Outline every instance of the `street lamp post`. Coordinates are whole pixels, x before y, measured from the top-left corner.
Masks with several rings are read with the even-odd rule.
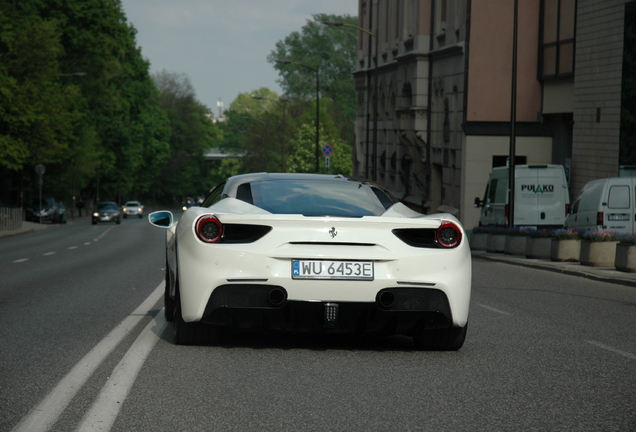
[[[345,23],[337,21],[324,21],[323,24],[331,26],[342,26],[351,27],[370,35],[368,50],[368,56],[371,60],[371,39],[375,39],[374,81],[374,97],[373,110],[374,108],[373,121],[374,125],[373,132],[373,148],[372,171],[372,180],[377,181],[377,159],[378,145],[377,141],[378,117],[378,96],[377,92],[378,88],[378,44],[377,35],[371,31],[353,24]],[[369,125],[370,117],[369,113],[370,107],[370,98],[371,92],[368,90],[367,105],[366,132],[365,178],[369,178],[369,158],[370,154]],[[370,20],[372,25],[372,19],[373,7],[371,10]],[[367,74],[367,80],[369,80]]]
[[[296,62],[285,60],[276,60],[277,63],[286,65],[290,64],[299,66],[304,67],[313,71],[316,73],[316,131],[315,154],[315,172],[319,174],[320,137],[319,139],[320,123],[319,104],[320,88],[319,69],[318,67],[314,68],[304,64]]]
[[[516,116],[517,84],[517,59],[518,19],[518,0],[514,0],[513,35],[512,64],[512,69],[511,108],[511,130],[510,135],[509,158],[509,214],[508,227],[514,227],[515,205],[515,176],[516,166],[515,162],[516,154]]]

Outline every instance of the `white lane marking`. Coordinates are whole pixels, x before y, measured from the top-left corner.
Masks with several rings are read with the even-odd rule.
[[[84,246],[91,245],[91,242],[87,242],[83,244],[86,245]]]
[[[71,370],[45,398],[24,417],[12,431],[17,432],[41,432],[49,431],[72,399],[79,391],[84,384],[101,363],[120,342],[126,337],[143,318],[147,316],[148,312],[159,300],[163,294],[164,286],[163,280],[147,299],[117,326],[86,355]]]
[[[13,263],[18,263],[25,262],[29,260],[28,258],[21,258],[23,259],[18,259],[13,261]]]
[[[80,432],[91,431],[109,431],[114,423],[125,400],[145,360],[164,331],[167,323],[162,309],[153,320],[145,328],[114,370],[107,383],[102,389],[98,397],[76,431]]]
[[[55,251],[51,251],[51,252],[44,253],[43,256],[48,256],[56,254],[56,252]]]
[[[510,313],[494,308],[483,304],[479,304],[479,302],[477,305],[488,310],[505,315],[511,315]]]
[[[67,249],[71,250],[76,249],[79,247],[77,246],[72,246]]]
[[[590,340],[585,341],[600,348],[601,348],[618,354],[636,361],[636,355],[625,351],[620,350],[615,348],[596,341]]]

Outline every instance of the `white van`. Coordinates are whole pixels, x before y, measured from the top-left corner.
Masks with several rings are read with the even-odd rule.
[[[634,233],[635,227],[634,216],[636,212],[634,206],[636,177],[615,177],[595,180],[588,182],[582,189],[579,195],[572,205],[572,214],[568,216],[565,225],[568,229],[581,230],[592,229],[602,231],[628,233]]]
[[[543,165],[516,165],[515,170],[515,193],[514,226],[544,229],[562,228],[569,209],[569,194],[565,171],[562,165],[550,164]],[[507,226],[509,213],[508,199],[509,167],[497,167],[492,170],[486,189],[484,199],[475,198],[475,207],[482,207],[479,225],[486,226],[492,225]]]

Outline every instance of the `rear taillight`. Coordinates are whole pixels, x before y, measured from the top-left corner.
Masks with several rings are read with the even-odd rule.
[[[445,248],[452,248],[456,247],[460,244],[462,237],[461,229],[454,223],[449,221],[442,221],[441,226],[437,229],[436,234],[436,238],[439,245]]]
[[[568,216],[570,213],[570,204],[565,204],[565,216]]]
[[[209,215],[200,217],[195,224],[195,231],[199,239],[207,243],[215,243],[219,241],[222,237],[223,233],[223,226],[216,216]]]
[[[597,212],[597,218],[596,225],[598,226],[602,226],[604,223],[604,213],[602,212]]]

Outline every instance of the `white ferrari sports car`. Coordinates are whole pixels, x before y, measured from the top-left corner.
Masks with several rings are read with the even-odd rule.
[[[186,210],[177,222],[169,210],[149,213],[149,223],[167,230],[166,257],[165,312],[168,321],[174,321],[174,337],[177,344],[218,343],[222,335],[246,331],[272,333],[335,333],[392,335],[397,334],[411,336],[417,349],[458,350],[463,344],[466,336],[471,290],[471,254],[464,230],[456,218],[448,214],[423,215],[406,207],[386,190],[373,183],[337,175],[256,173],[231,177],[213,189],[203,203]]]

